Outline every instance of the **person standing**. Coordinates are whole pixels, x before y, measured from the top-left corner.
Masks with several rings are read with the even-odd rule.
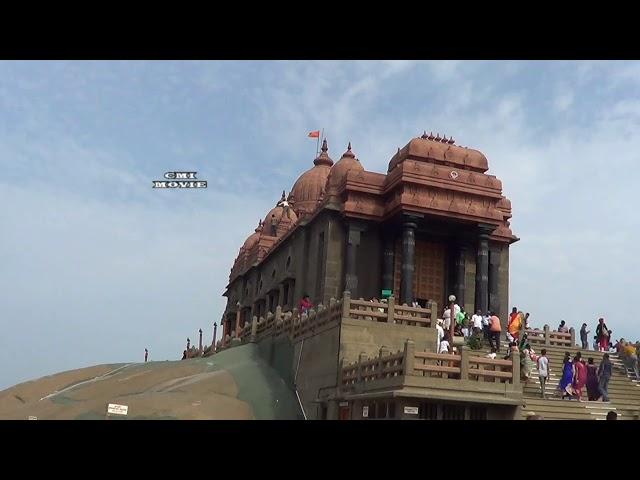
[[[298,307],[300,314],[307,314],[308,312],[313,306],[312,302],[311,302],[308,294],[304,294],[302,299],[300,301]]]
[[[148,359],[148,350],[146,347],[145,350],[144,359],[145,363],[146,363]]]
[[[481,311],[477,309],[476,314],[475,313],[472,317],[472,322],[473,332],[475,335],[479,335],[482,330],[482,318]]]
[[[609,359],[609,355],[610,354],[606,353],[603,355],[603,359],[599,366],[598,371],[599,383],[598,387],[603,399],[603,402],[609,402],[608,389],[608,384],[612,375],[612,365]]]
[[[549,361],[546,355],[546,349],[542,349],[540,357],[538,357],[537,362],[537,366],[540,384],[542,398],[546,398],[545,389],[547,381],[549,377],[550,372],[549,365]]]
[[[587,325],[588,324],[584,323],[583,324],[580,331],[580,336],[583,350],[588,350],[588,334],[591,332],[587,330]]]
[[[559,389],[563,399],[567,397],[571,397],[573,394],[572,386],[573,378],[573,367],[569,353],[567,352],[564,357],[563,362],[563,372],[562,377],[558,385],[558,389]]]
[[[501,326],[499,318],[491,312],[488,312],[491,314],[490,319],[490,344],[495,347],[497,352],[500,353],[500,342]]]
[[[587,381],[586,385],[588,398],[589,401],[597,401],[600,396],[598,385],[598,379],[597,368],[594,364],[594,361],[592,357],[588,358],[587,371]]]
[[[574,370],[573,375],[573,385],[574,393],[580,403],[581,402],[582,390],[586,384],[587,378],[587,371],[586,367],[581,358],[581,353],[578,351],[574,358],[573,366]]]
[[[610,332],[603,318],[599,318],[599,323],[596,329],[596,336],[598,340],[599,350],[603,352],[608,352],[609,346]]]
[[[436,353],[440,353],[440,344],[444,337],[443,321],[442,319],[437,319],[436,328],[437,334]]]

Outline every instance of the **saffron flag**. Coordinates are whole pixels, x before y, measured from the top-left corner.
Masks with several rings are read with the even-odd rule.
[[[319,138],[320,134],[320,131],[318,130],[310,132],[309,131],[308,137],[311,138]]]

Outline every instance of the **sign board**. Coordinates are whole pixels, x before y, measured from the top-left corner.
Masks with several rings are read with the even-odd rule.
[[[382,290],[381,293],[381,297],[384,298],[388,298],[392,296],[393,295],[392,290]]]
[[[405,406],[404,409],[404,413],[407,414],[414,415],[418,415],[419,411],[419,407],[413,407]]]
[[[348,407],[349,405],[349,403],[345,401],[344,402],[340,402],[339,405],[341,407]]]
[[[368,406],[363,406],[362,415],[363,418],[368,418],[369,408]]]
[[[28,416],[28,420],[37,420],[39,419],[35,416]]]
[[[128,411],[128,406],[115,404],[108,404],[107,414],[120,415],[127,415]]]

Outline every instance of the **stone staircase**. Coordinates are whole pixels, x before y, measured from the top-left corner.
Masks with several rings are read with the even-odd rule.
[[[536,367],[527,385],[523,387],[522,419],[526,418],[528,412],[534,412],[549,420],[604,420],[610,410],[616,411],[619,420],[632,420],[640,418],[640,385],[632,371],[627,371],[618,355],[610,352],[610,360],[613,365],[613,374],[608,387],[610,402],[598,402],[587,401],[586,386],[583,392],[583,401],[563,399],[557,389],[559,381],[562,375],[562,362],[565,352],[570,352],[572,356],[578,351],[582,351],[582,355],[585,360],[592,357],[595,365],[599,365],[605,352],[585,351],[575,347],[571,348],[559,346],[547,346],[533,345],[534,350],[538,355],[542,348],[546,348],[550,364],[551,375],[545,387],[546,400],[541,397],[540,385]],[[499,355],[505,355],[508,348],[507,342],[503,341],[501,345],[501,351]],[[486,345],[479,352],[485,355],[490,351]]]

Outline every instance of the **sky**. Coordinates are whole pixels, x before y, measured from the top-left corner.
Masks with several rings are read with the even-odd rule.
[[[633,310],[640,291],[635,276],[640,267],[636,248],[640,227],[635,207],[640,151],[640,62],[413,61],[3,61],[0,68],[0,389],[52,373],[96,364],[141,361],[147,347],[151,360],[180,359],[187,336],[197,343],[198,329],[203,328],[205,344],[211,342],[214,321],[219,322],[227,300],[222,296],[233,260],[246,237],[302,172],[311,167],[317,145],[306,133],[324,128],[331,157],[337,161],[349,141],[366,170],[385,173],[392,154],[424,131],[453,136],[457,144],[483,151],[513,206],[512,230],[521,240],[510,249],[510,303],[531,313],[532,324],[557,326],[561,318],[576,328],[586,321],[594,332],[597,318],[604,315],[615,337],[640,338]],[[166,171],[196,171],[209,188],[164,190],[150,188]]]

